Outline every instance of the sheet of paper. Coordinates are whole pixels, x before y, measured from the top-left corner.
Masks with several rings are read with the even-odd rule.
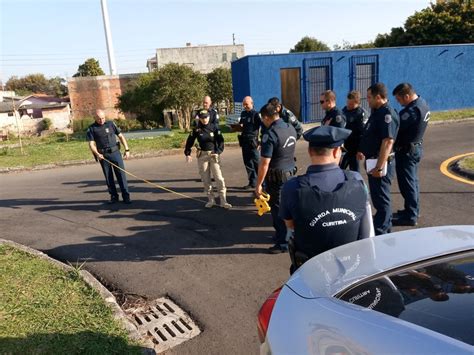
[[[376,167],[378,159],[366,159],[366,168],[367,172],[369,172]],[[387,163],[384,163],[382,172],[382,176],[385,176],[387,173]]]

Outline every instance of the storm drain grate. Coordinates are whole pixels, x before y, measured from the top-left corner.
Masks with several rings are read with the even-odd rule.
[[[158,353],[165,351],[198,335],[201,331],[197,326],[185,312],[169,299],[165,298],[161,298],[147,303],[146,306],[142,306],[132,309],[127,310],[128,315],[132,322],[136,325],[141,336],[150,339],[154,345],[154,350]]]

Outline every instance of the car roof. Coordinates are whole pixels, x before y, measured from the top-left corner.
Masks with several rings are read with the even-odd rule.
[[[320,254],[307,261],[288,281],[286,285],[299,295],[306,298],[331,297],[362,280],[377,274],[388,271],[420,261],[474,249],[474,226],[464,225],[466,226],[448,226],[424,228],[410,230],[372,237],[343,245]]]

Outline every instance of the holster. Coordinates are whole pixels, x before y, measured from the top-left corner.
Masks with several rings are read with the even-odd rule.
[[[292,266],[290,269],[291,274],[295,271],[307,261],[311,258],[306,254],[300,251],[296,250],[295,242],[293,237],[289,239],[288,244],[288,248],[291,262]]]
[[[241,134],[237,135],[237,136],[240,148],[241,147],[243,146],[243,139]]]

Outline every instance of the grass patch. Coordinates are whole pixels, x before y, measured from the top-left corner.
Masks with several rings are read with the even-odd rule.
[[[474,117],[474,108],[470,109],[465,109],[457,110],[445,111],[433,112],[432,111],[430,120],[433,121],[440,121],[457,119],[472,118]]]
[[[47,261],[6,245],[0,245],[0,352],[8,354],[112,354],[140,354],[140,346],[129,340],[126,331],[113,319],[111,310],[107,307],[98,293],[87,285],[79,276],[77,270],[67,272]]]
[[[459,161],[459,165],[464,169],[470,170],[474,171],[474,155],[467,157]]]
[[[90,151],[83,132],[67,136],[64,134],[56,134],[46,137],[32,137],[23,139],[23,146],[24,154],[22,155],[20,148],[10,146],[20,143],[18,139],[0,143],[0,168],[24,167],[29,168],[41,165],[58,163],[67,161],[84,160],[94,160]],[[165,135],[152,138],[138,139],[129,139],[128,141],[132,155],[137,154],[149,153],[154,151],[165,150],[176,148],[184,148],[188,133],[178,130],[173,130],[170,135]],[[223,126],[222,129],[224,136],[225,142],[233,142],[237,141],[237,133],[229,131],[229,127]]]

